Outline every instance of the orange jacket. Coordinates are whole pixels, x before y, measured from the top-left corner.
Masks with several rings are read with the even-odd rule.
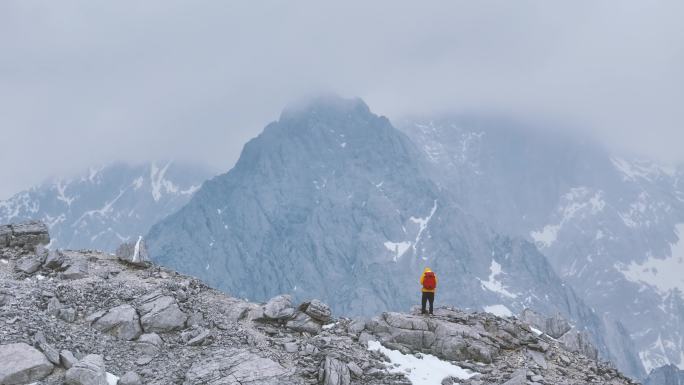
[[[438,283],[438,279],[435,273],[435,289],[430,290],[428,289],[422,288],[425,276],[425,273],[428,272],[433,271],[429,268],[425,268],[420,278],[420,282],[422,290],[422,292],[430,292],[434,293],[436,290],[437,285]]]

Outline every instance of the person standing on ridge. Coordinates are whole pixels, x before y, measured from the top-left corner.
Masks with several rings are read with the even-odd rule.
[[[429,302],[429,314],[433,316],[433,308],[434,298],[438,280],[434,272],[428,267],[426,267],[423,272],[420,278],[420,283],[422,286],[421,314],[426,314],[426,302]]]

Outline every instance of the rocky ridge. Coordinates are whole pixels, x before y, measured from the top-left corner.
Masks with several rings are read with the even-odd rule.
[[[471,371],[469,379],[446,378],[441,383],[484,384],[633,384],[609,365],[572,351],[571,347],[514,317],[502,318],[486,313],[472,313],[444,307],[436,309],[435,316],[428,318],[415,313],[384,313],[368,320],[333,318],[330,307],[315,298],[295,306],[290,295],[276,296],[262,305],[230,297],[193,278],[155,265],[139,267],[117,256],[95,251],[47,251],[38,245],[33,251],[5,244],[0,255],[0,384],[40,383],[45,384],[275,384],[411,384],[403,373],[396,373],[396,366],[381,352],[368,349],[368,341],[378,341],[386,348],[417,356],[431,354]],[[39,260],[39,268],[29,273],[18,267],[25,258]],[[78,265],[78,273],[66,274]]]

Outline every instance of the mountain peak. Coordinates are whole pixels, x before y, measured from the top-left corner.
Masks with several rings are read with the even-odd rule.
[[[288,105],[281,114],[280,121],[297,120],[312,116],[337,116],[341,114],[359,114],[372,115],[369,106],[360,98],[345,98],[332,93],[328,93],[295,102]]]

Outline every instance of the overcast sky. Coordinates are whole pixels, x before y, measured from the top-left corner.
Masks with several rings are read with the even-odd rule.
[[[277,118],[284,104],[324,90],[364,98],[374,112],[396,119],[406,114],[468,111],[495,111],[526,119],[540,118],[590,133],[612,146],[630,149],[672,161],[684,161],[684,1],[508,1],[342,1],[335,5],[325,1],[56,1],[6,0],[0,2],[0,200],[53,174],[66,174],[115,159],[137,161],[166,158],[205,162],[225,171],[233,165],[245,141],[258,134],[265,124]]]

